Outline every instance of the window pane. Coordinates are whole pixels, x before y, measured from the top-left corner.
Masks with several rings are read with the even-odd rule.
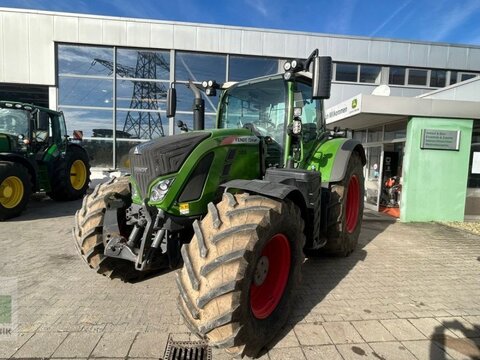
[[[177,111],[192,111],[194,96],[192,90],[185,84],[176,84],[177,100]],[[219,96],[220,91],[217,91],[217,96],[205,96],[203,93],[203,98],[205,101],[205,111],[215,113],[217,108]],[[201,88],[200,84],[197,84],[198,87]]]
[[[446,84],[446,71],[444,70],[433,70],[431,71],[431,75],[430,86],[433,87],[444,87]]]
[[[461,81],[464,81],[475,77],[477,75],[475,74],[461,74]]]
[[[58,74],[72,74],[98,76],[111,76],[113,67],[113,48],[64,45],[63,45],[58,45]]]
[[[365,143],[366,141],[366,130],[355,130],[353,135],[353,139],[360,141],[361,143]]]
[[[176,80],[181,80],[186,81],[191,80],[195,82],[201,82],[205,80],[215,80],[220,83],[224,82],[226,79],[226,56],[220,55],[198,54],[177,52],[176,57]]]
[[[385,140],[389,140],[402,139],[406,137],[406,135],[407,121],[403,121],[398,123],[385,125],[384,141]]]
[[[189,131],[193,130],[193,113],[188,113],[190,114],[177,114],[175,117],[175,121],[180,120],[186,124],[189,130]],[[214,115],[205,115],[205,129],[210,129],[215,128],[215,124],[216,118]],[[180,128],[179,128],[175,125],[174,133],[176,134],[180,134],[181,132]]]
[[[168,134],[168,120],[164,111],[143,111],[136,109],[132,109],[129,111],[117,111],[117,130],[116,134],[118,138],[129,139],[150,139],[159,137]]]
[[[450,85],[457,83],[457,79],[458,73],[457,71],[451,71],[450,74]]]
[[[369,65],[361,65],[360,68],[360,82],[367,83],[374,83],[376,84],[380,83],[381,71],[381,66]]]
[[[99,110],[79,109],[65,108],[59,107],[64,112],[67,128],[70,134],[74,130],[81,130],[85,138],[92,137],[110,137],[112,136],[98,136],[98,129],[108,130],[111,134],[113,127],[113,114],[112,110]]]
[[[104,107],[108,108],[112,107],[113,91],[113,81],[111,80],[81,78],[59,77],[59,105],[89,106]]]
[[[151,51],[124,49],[119,49],[117,52],[117,77],[124,77],[150,79],[158,79],[169,80],[170,56],[168,51]]]
[[[239,81],[247,79],[254,78],[266,75],[275,74],[279,72],[279,60],[275,59],[248,57],[231,56],[229,64],[229,81]]]
[[[156,110],[159,109],[165,110],[166,106],[166,95],[169,84],[161,82],[135,81],[127,80],[117,80],[117,108],[127,108],[150,109]]]
[[[389,74],[389,84],[400,85],[405,85],[405,68],[401,67],[390,67]]]
[[[82,144],[86,149],[90,157],[93,158],[91,165],[95,167],[100,167],[111,168],[113,165],[113,143],[111,139],[112,135],[113,121],[113,117],[112,110],[86,110],[82,109],[60,108],[64,113],[68,130],[70,134],[75,130],[81,130],[84,136]]]
[[[408,84],[409,85],[416,85],[425,86],[427,83],[427,75],[428,71],[427,70],[413,69],[409,69]]]
[[[337,63],[336,66],[336,80],[339,81],[357,82],[357,79],[358,65],[354,64],[347,64]]]
[[[378,127],[374,128],[368,129],[368,142],[377,142],[382,141],[382,127]]]

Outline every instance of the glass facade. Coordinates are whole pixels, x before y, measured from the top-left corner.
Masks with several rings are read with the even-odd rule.
[[[188,85],[191,79],[199,88],[202,81],[211,79],[221,83],[228,81],[237,81],[277,73],[283,63],[283,59],[196,53],[170,50],[148,50],[114,47],[90,46],[57,44],[58,108],[64,112],[69,131],[78,130],[83,132],[84,145],[92,158],[92,166],[103,168],[128,168],[128,149],[139,143],[181,131],[175,127],[170,129],[170,123],[166,116],[166,92],[174,80],[177,91],[177,115],[175,119],[183,121],[191,130],[193,126],[193,94]],[[214,128],[218,96],[214,97],[204,97],[206,111],[205,128]]]
[[[394,217],[400,217],[400,211],[402,180],[403,173],[402,171],[407,125],[407,119],[379,126],[376,126],[365,129],[354,130],[353,138],[362,142],[366,152],[366,164],[364,168],[365,184],[365,206],[369,209],[386,213]]]

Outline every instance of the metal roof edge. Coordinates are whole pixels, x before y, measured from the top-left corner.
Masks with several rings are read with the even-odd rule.
[[[288,35],[297,35],[346,39],[373,41],[394,42],[423,45],[429,45],[480,49],[480,45],[439,42],[404,39],[361,36],[310,32],[281,29],[246,27],[222,24],[199,23],[168,20],[162,20],[143,18],[137,18],[121,17],[93,14],[64,12],[7,7],[0,7],[0,11],[25,13],[45,15],[59,16],[83,18],[88,18],[102,20],[141,22],[156,23],[170,25],[206,27],[215,28],[236,30],[249,31],[256,31],[268,33],[278,33]]]

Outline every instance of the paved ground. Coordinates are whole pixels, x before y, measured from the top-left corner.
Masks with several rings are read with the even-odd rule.
[[[358,250],[349,258],[337,259],[323,258],[306,260],[303,271],[303,284],[300,289],[298,302],[287,326],[263,357],[267,359],[455,359],[480,358],[480,237],[436,224],[406,224],[369,220],[364,223]],[[0,341],[0,358],[101,358],[158,358],[163,355],[168,335],[177,340],[189,339],[188,331],[176,309],[176,289],[172,272],[134,284],[111,281],[90,271],[75,253],[70,233],[75,210],[81,202],[59,203],[38,199],[32,202],[27,212],[18,220],[0,223],[0,277],[14,277],[18,280],[17,341]],[[214,360],[227,358],[223,353],[214,351]]]

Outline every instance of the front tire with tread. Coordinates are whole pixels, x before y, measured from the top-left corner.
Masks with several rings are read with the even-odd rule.
[[[300,281],[300,272],[304,257],[302,250],[305,242],[304,223],[299,208],[289,201],[279,201],[257,195],[242,194],[234,196],[226,192],[221,202],[216,205],[209,203],[208,213],[202,221],[196,221],[193,226],[195,234],[190,244],[183,246],[182,251],[184,266],[177,274],[177,283],[180,293],[178,307],[188,327],[200,337],[207,338],[212,346],[224,348],[233,356],[256,356],[261,349],[268,344],[286,322],[293,299],[294,291]],[[285,287],[271,313],[265,318],[258,318],[254,315],[250,293],[255,270],[267,243],[275,238],[277,233],[284,235],[289,242],[290,266]]]
[[[75,213],[75,225],[73,234],[75,245],[81,256],[88,266],[93,269],[98,273],[111,278],[120,278],[126,280],[136,277],[137,273],[134,267],[134,264],[124,260],[104,256],[103,224],[106,207],[106,198],[114,194],[119,194],[123,196],[130,196],[129,176],[121,176],[123,177],[113,178],[109,182],[98,185],[91,194],[85,197],[83,201],[82,208]]]
[[[19,216],[26,207],[30,197],[32,189],[31,184],[30,175],[27,169],[23,166],[21,164],[7,161],[0,161],[0,220],[4,220]],[[9,186],[12,180],[14,184],[18,184],[22,189],[17,189],[14,187]],[[21,191],[21,194],[16,195],[12,192]],[[8,190],[4,188],[8,186]]]

